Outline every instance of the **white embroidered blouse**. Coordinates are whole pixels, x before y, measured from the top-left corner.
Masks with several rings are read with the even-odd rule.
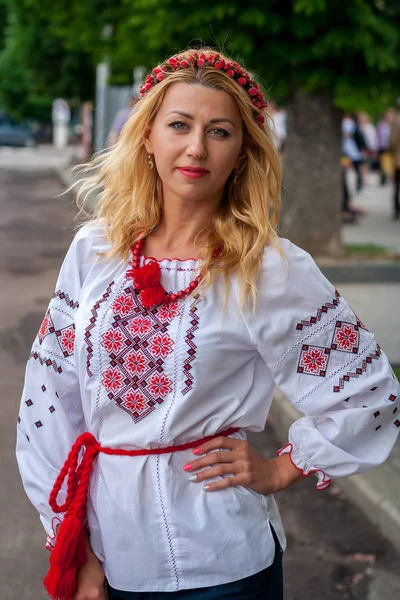
[[[291,452],[292,461],[305,473],[316,472],[319,490],[328,486],[330,478],[348,476],[380,464],[387,458],[399,431],[399,386],[386,357],[374,338],[306,253],[285,239],[279,240],[288,264],[273,247],[266,247],[258,285],[257,312],[238,311],[238,285],[234,279],[224,317],[224,284],[220,280],[202,296],[147,310],[143,308],[127,274],[129,261],[99,257],[109,246],[99,225],[86,225],[76,234],[61,269],[56,288],[29,357],[18,424],[17,457],[26,492],[40,514],[51,547],[58,515],[53,514],[48,504],[49,493],[75,439],[84,431],[90,431],[103,446],[128,449],[153,448],[186,443],[231,427],[241,428],[234,436],[245,439],[247,431],[263,431],[276,384],[304,416],[292,425],[284,452]],[[191,450],[169,454],[131,457],[100,454],[94,464],[88,502],[88,516],[92,549],[104,566],[106,575],[113,588],[129,591],[172,591],[227,583],[259,572],[273,562],[274,544],[269,525],[271,519],[284,546],[284,537],[272,496],[267,498],[241,486],[210,493],[203,491],[202,484],[191,483],[182,467],[192,459]],[[160,260],[163,287],[172,293],[187,287],[199,266],[195,260]]]

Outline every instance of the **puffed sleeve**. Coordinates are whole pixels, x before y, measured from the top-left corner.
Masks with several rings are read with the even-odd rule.
[[[25,490],[32,503],[40,513],[40,517],[48,536],[46,548],[51,549],[55,525],[60,522],[60,516],[53,513],[48,504],[49,495],[55,480],[74,441],[86,429],[74,356],[75,338],[75,316],[79,306],[80,294],[85,275],[90,265],[87,229],[86,225],[75,237],[68,251],[60,271],[55,290],[31,350],[27,364],[23,391],[17,427],[17,461]]]
[[[329,486],[331,478],[349,476],[377,466],[386,460],[395,442],[400,429],[399,386],[386,356],[371,333],[353,311],[345,300],[320,271],[310,255],[286,240],[279,240],[285,259],[272,247],[266,248],[258,285],[258,304],[254,316],[248,317],[248,326],[254,342],[271,372],[275,382],[292,404],[305,415],[295,422],[289,430],[289,443],[278,453],[290,453],[292,461],[304,474],[315,473],[318,478],[317,489],[323,489]]]

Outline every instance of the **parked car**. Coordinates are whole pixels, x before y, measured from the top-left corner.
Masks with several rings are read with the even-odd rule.
[[[27,127],[21,123],[18,123],[15,119],[4,113],[0,113],[0,146],[27,147],[32,147],[37,146],[37,141],[34,133]]]

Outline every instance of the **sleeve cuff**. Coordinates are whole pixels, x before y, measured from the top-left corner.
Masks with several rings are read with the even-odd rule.
[[[311,466],[307,458],[300,453],[298,449],[294,448],[292,444],[288,443],[287,445],[277,451],[277,455],[280,456],[284,454],[289,454],[292,464],[301,472],[303,476],[307,476],[312,473],[315,474],[318,480],[316,488],[319,492],[326,489],[331,485],[331,479],[321,470]]]
[[[62,520],[61,518],[57,516],[52,519],[51,523],[46,520],[42,519],[42,522],[47,532],[47,535],[45,547],[47,550],[52,551],[54,547],[56,538],[56,531],[57,525],[61,524]]]

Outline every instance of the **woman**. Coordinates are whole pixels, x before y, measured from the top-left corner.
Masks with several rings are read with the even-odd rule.
[[[398,386],[387,360],[373,337],[305,252],[275,234],[279,213],[280,168],[269,127],[264,121],[265,100],[259,88],[237,63],[209,49],[185,51],[153,70],[142,86],[142,97],[123,130],[116,146],[94,160],[80,194],[88,199],[101,192],[95,221],[87,224],[77,233],[62,267],[57,286],[29,359],[19,422],[18,459],[26,491],[40,513],[49,538],[51,568],[45,582],[51,597],[78,600],[103,598],[103,584],[106,577],[109,597],[127,600],[164,597],[282,599],[281,551],[286,543],[272,495],[314,472],[318,490],[328,488],[331,477],[347,476],[383,462],[389,453],[398,434]],[[272,459],[264,459],[246,442],[246,432],[263,430],[276,384],[305,415],[290,428],[288,444]],[[57,503],[57,494],[67,474],[68,486]]]

